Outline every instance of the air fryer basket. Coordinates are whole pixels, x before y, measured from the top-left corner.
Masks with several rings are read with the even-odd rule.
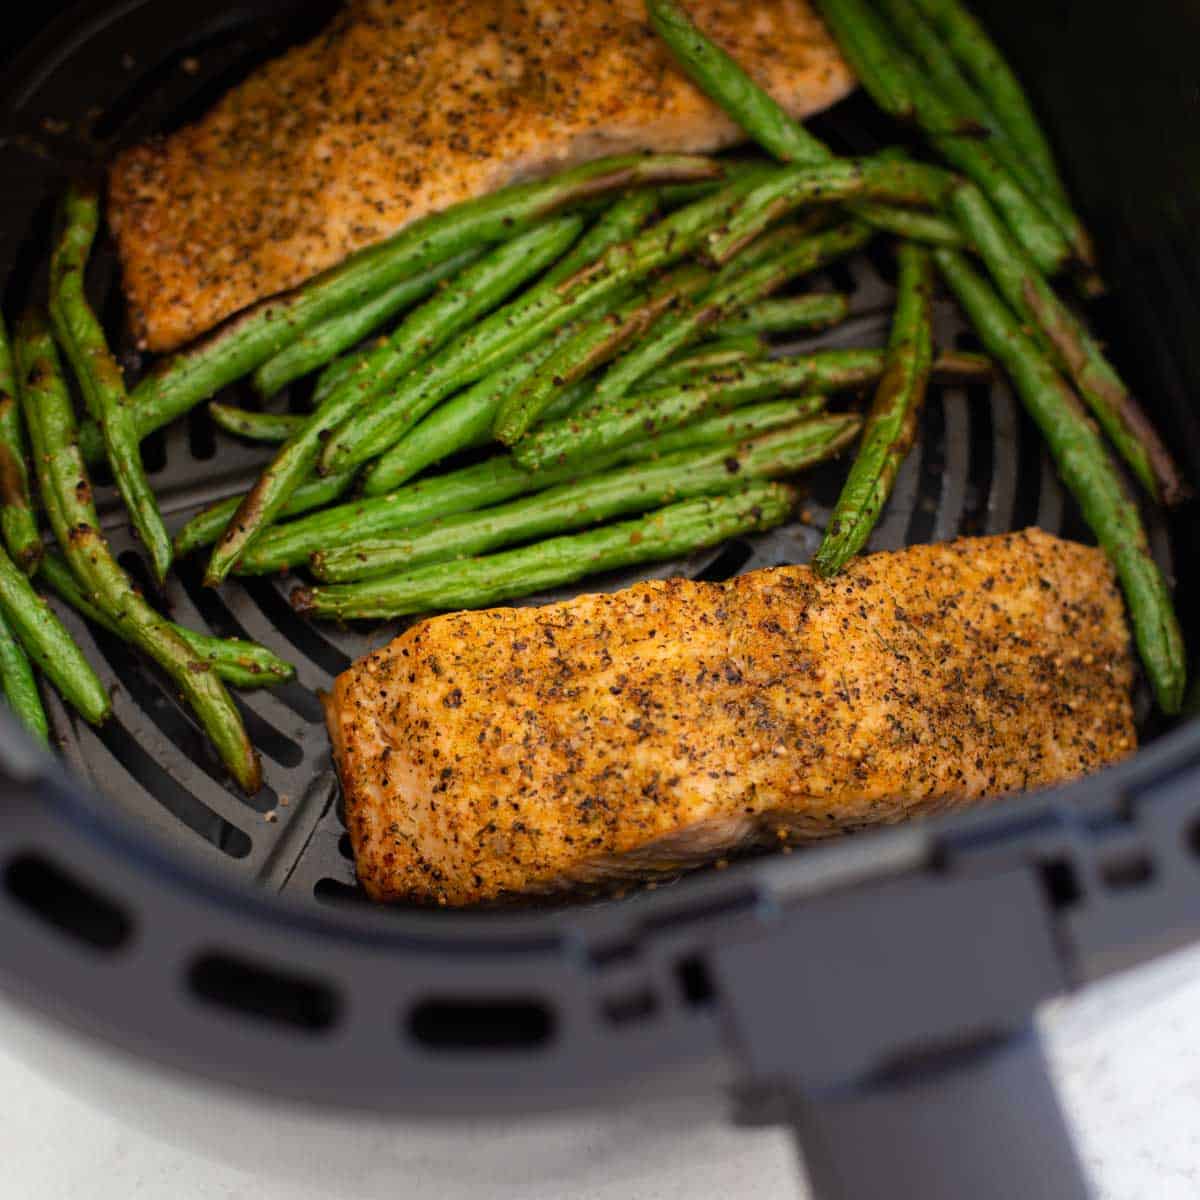
[[[48,696],[54,730],[78,784],[32,754],[18,734],[2,731],[11,813],[0,830],[0,983],[71,1021],[150,1057],[251,1087],[333,1104],[464,1112],[516,1096],[531,1110],[614,1093],[636,1079],[677,1086],[680,1074],[737,1085],[742,1119],[796,1119],[825,1195],[869,1193],[872,1180],[845,1174],[852,1139],[890,1130],[929,1152],[981,1166],[987,1141],[943,1122],[982,1118],[1032,1143],[1040,1188],[1013,1185],[995,1195],[1070,1195],[1071,1158],[1027,1028],[1038,1000],[1111,968],[1190,938],[1195,902],[1194,763],[1200,746],[1193,726],[1164,731],[1141,690],[1141,734],[1150,744],[1135,761],[1063,791],[823,848],[737,864],[623,898],[520,912],[369,911],[358,898],[316,693],[356,656],[395,631],[316,626],[294,615],[283,578],[238,581],[215,593],[184,563],[165,599],[181,622],[261,641],[298,665],[296,682],[240,698],[251,737],[262,751],[267,785],[249,800],[226,785],[219,764],[169,686],[123,644],[68,615],[71,627],[114,689],[114,719],[98,732]],[[1113,5],[1074,2],[982,6],[1036,94],[1101,244],[1114,291],[1097,315],[1121,362],[1194,477],[1200,468],[1200,431],[1189,393],[1200,381],[1197,328],[1196,151],[1189,146],[1190,88],[1184,51],[1198,20],[1184,6],[1153,0],[1135,23]],[[82,3],[51,25],[10,65],[0,142],[4,311],[42,295],[53,200],[68,172],[96,172],[116,148],[195,118],[250,66],[315,32],[335,6],[295,1]],[[871,550],[1033,525],[1087,541],[1088,533],[1007,383],[935,389]],[[211,499],[244,489],[264,453],[214,430],[202,411],[145,443],[148,469],[174,528]],[[801,521],[652,573],[722,579],[743,569],[807,559],[815,548],[845,467],[832,466],[809,478]],[[843,327],[803,344],[879,344],[886,335],[892,265],[882,247],[831,270],[825,282],[852,293],[853,317]],[[1147,514],[1156,557],[1178,575],[1185,622],[1194,611],[1198,535],[1187,507],[1172,522]],[[858,152],[889,135],[861,96],[819,119],[834,145]],[[93,295],[114,334],[122,327],[116,261],[106,247],[90,275]],[[147,579],[114,488],[96,491],[122,562]],[[973,346],[972,336],[948,299],[937,310],[941,344]],[[999,1102],[988,1110],[986,1077],[1024,1089],[1023,1112]],[[869,1168],[894,1185],[924,1161],[881,1158]],[[855,1018],[853,995],[894,999]],[[928,1151],[926,1122],[942,1129],[945,1147]],[[598,586],[619,587],[646,573],[607,577]]]

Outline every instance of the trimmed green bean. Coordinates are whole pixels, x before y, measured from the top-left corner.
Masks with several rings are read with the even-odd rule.
[[[301,428],[308,418],[301,414],[280,413],[253,411],[216,401],[210,401],[207,410],[214,423],[223,430],[235,436],[254,441],[277,444],[284,442]]]
[[[504,297],[559,256],[578,235],[582,222],[577,216],[554,219],[508,241],[459,274],[449,287],[409,314],[384,346],[370,356],[365,367],[346,382],[285,442],[249,492],[213,550],[204,579],[207,586],[219,585],[257,535],[276,518],[290,494],[316,466],[325,439],[376,393],[502,301]]]
[[[492,428],[501,404],[572,336],[575,326],[566,326],[510,364],[491,373],[475,384],[437,407],[412,429],[366,472],[364,481],[368,494],[380,494],[394,490],[429,466],[456,452],[484,445],[491,441]]]
[[[218,540],[236,513],[243,499],[243,495],[235,495],[208,506],[188,522],[175,537],[174,550],[177,557],[183,557]],[[355,472],[348,472],[343,474],[312,478],[301,484],[291,496],[279,514],[284,517],[299,515],[321,507],[340,497],[354,482]]]
[[[452,563],[437,563],[400,575],[357,583],[293,590],[292,606],[309,616],[339,619],[392,617],[434,610],[480,608],[548,588],[565,585],[596,573],[674,557],[725,541],[731,537],[770,528],[786,520],[794,502],[794,492],[783,484],[754,484],[736,495],[698,498],[671,505],[633,520],[552,539],[499,554]]]
[[[578,463],[615,452],[642,439],[678,429],[699,418],[755,401],[791,394],[852,389],[876,382],[884,368],[886,351],[875,349],[845,349],[821,351],[719,370],[675,386],[630,394],[609,405],[587,409],[537,429],[515,446],[512,454],[521,467],[532,472]],[[960,369],[977,367],[954,354],[950,379],[960,383]],[[934,363],[933,378],[942,381],[941,356]]]
[[[635,461],[734,439],[738,440],[813,416],[824,407],[823,397],[814,396],[754,407],[693,424],[658,438],[649,438],[586,464],[555,467],[534,474],[524,470],[507,454],[436,477],[415,481],[384,496],[361,498],[268,530],[238,565],[238,572],[250,574],[272,573],[302,564],[317,552],[462,513],[479,510],[562,483],[576,480],[624,461]]]
[[[822,330],[838,324],[845,320],[849,311],[849,297],[839,293],[809,293],[783,298],[762,300],[747,306],[719,320],[708,332],[721,338],[768,334],[811,332]]]
[[[864,546],[890,494],[896,476],[914,441],[931,367],[933,267],[928,249],[915,243],[901,243],[898,252],[898,297],[885,366],[866,420],[860,450],[848,473],[824,536],[812,563],[818,574],[827,577],[835,574]]]
[[[919,210],[894,207],[867,201],[858,201],[853,206],[854,215],[867,222],[877,231],[890,233],[899,237],[932,245],[940,245],[955,248],[969,248],[961,230],[951,221],[940,215]]]
[[[1003,56],[974,16],[957,0],[916,0],[916,5],[937,30],[954,56],[970,73],[1006,136],[1038,173],[1047,188],[1064,202],[1068,202],[1068,194],[1057,169],[1052,151],[1025,92]]]
[[[832,261],[865,245],[873,234],[869,226],[854,220],[793,241],[765,260],[743,267],[743,256],[729,263],[700,297],[659,321],[651,336],[629,350],[604,373],[593,394],[596,407],[612,403],[633,389],[637,382],[681,350],[699,340],[705,332],[742,305],[764,298],[792,279],[811,272]],[[744,254],[753,255],[753,245]]]
[[[11,628],[0,607],[0,683],[10,710],[21,725],[42,745],[49,745],[49,725],[29,657]]]
[[[1053,274],[1066,265],[1072,254],[1071,247],[1060,229],[1000,163],[987,145],[955,128],[963,123],[953,108],[927,80],[909,54],[893,39],[890,29],[865,0],[817,0],[821,12],[862,83],[881,108],[903,118],[913,116],[934,148],[947,162],[973,179],[993,200],[1011,230],[1046,274]],[[891,98],[898,85],[912,104],[911,112],[897,113]]]
[[[343,430],[344,439],[354,439],[360,453],[381,456],[446,396],[509,363],[563,325],[598,313],[620,302],[625,291],[657,269],[669,266],[690,254],[708,229],[726,219],[737,200],[770,170],[747,173],[713,196],[677,211],[633,239],[613,245],[590,265],[552,287],[535,287],[470,330],[402,382],[394,394],[380,397],[355,416],[353,427]]]
[[[525,296],[502,309],[491,318],[493,322],[515,304],[527,303],[530,293],[544,293],[597,257],[610,246],[630,239],[653,214],[660,202],[660,192],[654,188],[628,193],[616,201],[555,266],[551,268]],[[320,376],[314,394],[314,405],[319,405],[365,361],[370,351],[365,349],[336,360]],[[713,189],[723,186],[719,179],[712,182]]]
[[[674,305],[707,290],[712,281],[710,273],[690,263],[676,268],[651,287],[637,292],[628,300],[611,311],[586,323],[533,372],[523,383],[502,399],[493,424],[492,434],[497,441],[510,446],[517,441],[535,424],[564,388],[587,376],[653,327],[653,341],[661,327],[669,325],[671,318],[664,314]]]
[[[4,544],[13,560],[26,574],[34,573],[43,551],[43,543],[38,528],[31,495],[23,422],[18,395],[18,385],[6,329],[0,316],[0,527]]]
[[[723,227],[710,233],[705,245],[705,255],[716,263],[726,263],[776,221],[805,204],[831,204],[853,198],[888,199],[903,204],[941,208],[948,196],[955,177],[941,168],[900,159],[875,158],[838,161],[786,168],[751,191]]]
[[[312,327],[300,338],[258,366],[253,373],[253,386],[262,397],[269,398],[295,380],[328,363],[343,351],[357,344],[397,314],[428,297],[442,282],[474,262],[483,253],[483,247],[472,247],[411,277],[403,279],[346,311],[337,313]]]
[[[988,284],[958,252],[940,248],[933,253],[936,264],[990,353],[1003,365],[1049,447],[1063,482],[1078,502],[1085,519],[1114,566],[1126,598],[1138,650],[1161,709],[1168,714],[1179,711],[1186,683],[1186,654],[1167,583],[1152,556],[1137,508],[1127,495],[1104,444],[1077,397]]]
[[[77,442],[75,417],[48,328],[36,313],[24,317],[16,343],[23,387],[22,393],[40,487],[51,525],[68,562],[95,605],[121,624],[129,639],[162,667],[189,703],[233,778],[250,794],[261,786],[261,766],[243,727],[241,716],[220,679],[173,630],[169,623],[146,603],[113,556],[101,532],[89,482]]]
[[[63,209],[64,227],[51,259],[50,311],[54,327],[74,370],[89,413],[98,421],[107,459],[133,525],[150,556],[156,579],[163,581],[171,565],[171,544],[141,458],[139,434],[120,366],[111,353],[102,328],[85,296],[84,276],[100,220],[100,202],[97,192],[73,184],[66,193]]]
[[[36,592],[27,576],[15,566],[7,554],[0,549],[0,612],[15,633],[26,653],[72,707],[90,724],[99,724],[109,716],[111,709],[109,696],[84,654],[42,596]]]
[[[172,629],[198,657],[205,659],[224,682],[243,689],[269,686],[290,681],[295,677],[295,667],[262,645],[239,638],[220,638],[192,630],[172,622]],[[39,572],[40,579],[63,601],[88,620],[124,640],[129,640],[126,628],[91,601],[84,593],[65,559],[58,552],[50,551],[43,559]]]
[[[617,468],[500,506],[447,518],[434,523],[316,553],[310,564],[314,575],[323,582],[347,582],[405,571],[429,563],[472,556],[698,496],[737,492],[749,481],[790,476],[837,453],[856,437],[862,422],[857,416],[849,414],[811,420],[742,444],[731,441]]]
[[[996,286],[1014,312],[1032,327],[1034,338],[1070,378],[1109,439],[1150,494],[1165,504],[1178,504],[1189,492],[1170,452],[1105,355],[1103,349],[1072,311],[1060,300],[1032,260],[1009,233],[978,188],[965,183],[955,189],[950,207],[973,241]]]
[[[1041,177],[1036,166],[1008,136],[985,99],[963,75],[946,42],[924,15],[915,0],[878,0],[895,33],[919,61],[931,84],[953,108],[978,126],[994,156],[1024,190],[1033,197],[1066,237],[1080,261],[1089,265],[1094,263],[1093,248],[1081,222],[1063,195]]]

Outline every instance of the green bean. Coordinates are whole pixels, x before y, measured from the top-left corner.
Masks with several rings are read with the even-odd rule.
[[[30,659],[4,617],[0,607],[0,686],[11,711],[22,726],[42,745],[49,744],[49,726]]]
[[[510,317],[515,306],[527,306],[534,297],[547,294],[555,287],[602,253],[610,246],[630,239],[652,215],[660,203],[659,190],[648,189],[628,193],[616,201],[609,209],[576,243],[560,262],[548,271],[531,291],[494,314],[489,322],[494,325],[501,323]],[[343,357],[330,365],[319,378],[314,394],[314,403],[318,405],[366,361],[369,350],[364,350]],[[722,182],[718,180],[712,182],[713,189],[722,186]]]
[[[672,51],[685,71],[747,134],[782,162],[808,166],[830,162],[835,157],[830,150],[781,108],[764,90],[760,89],[738,63],[699,30],[674,0],[647,0],[647,11],[653,26]],[[941,242],[954,236],[953,226],[937,217],[913,213],[886,205],[856,201],[849,205],[854,215],[884,230],[896,233],[898,224],[922,230],[926,240]],[[899,89],[899,80],[891,80],[894,91],[887,111],[902,113],[911,108],[911,102]]]
[[[295,668],[262,645],[239,638],[220,638],[192,630],[173,622],[171,626],[176,635],[187,644],[195,655],[207,661],[215,672],[225,683],[242,688],[257,688],[287,682],[295,677]],[[41,579],[58,597],[88,620],[123,640],[129,641],[127,629],[91,601],[84,593],[65,559],[52,550],[43,559],[39,572]]]
[[[1051,355],[1055,363],[1070,378],[1109,439],[1150,494],[1167,505],[1179,503],[1189,494],[1178,468],[1165,444],[1104,354],[1102,347],[1057,295],[1019,244],[1012,238],[983,195],[975,186],[966,183],[955,189],[950,207],[973,241],[998,290],[1018,316],[1032,327],[1034,340]]]
[[[510,364],[497,370],[436,408],[412,429],[365,473],[365,490],[371,495],[394,490],[429,466],[456,452],[484,445],[491,441],[492,427],[501,404],[516,389],[572,335],[575,326],[566,326]]]
[[[763,360],[767,357],[771,347],[765,339],[756,335],[743,334],[726,336],[704,341],[693,347],[688,347],[677,357],[638,380],[632,390],[638,392],[648,391],[688,383],[705,374]],[[584,405],[591,407],[591,392],[580,398],[567,413],[583,412]]]
[[[97,192],[71,185],[64,199],[64,228],[51,260],[50,308],[54,327],[73,367],[89,413],[98,421],[107,458],[133,525],[149,553],[157,580],[164,580],[171,563],[171,544],[142,461],[138,432],[122,373],[108,346],[102,328],[85,296],[84,274],[100,221],[100,204]]]
[[[774,222],[803,205],[836,203],[849,198],[886,198],[905,204],[941,208],[948,196],[955,177],[941,168],[904,160],[879,158],[838,161],[785,168],[750,191],[725,225],[709,234],[705,247],[706,256],[716,263],[726,263]]]
[[[394,316],[430,295],[439,284],[475,261],[484,252],[481,246],[470,248],[417,274],[393,284],[356,306],[333,315],[308,329],[303,336],[258,366],[253,373],[253,386],[262,397],[269,398],[295,380],[328,363],[347,348],[354,346]]]
[[[416,481],[383,496],[361,498],[268,530],[239,563],[237,571],[248,574],[272,573],[307,562],[314,553],[466,512],[475,511],[592,474],[621,462],[635,461],[730,440],[740,440],[814,415],[824,407],[824,398],[816,396],[757,406],[690,425],[659,438],[648,438],[582,466],[572,464],[534,473],[525,471],[507,454],[436,477]]]
[[[460,273],[449,287],[409,314],[385,345],[371,355],[365,368],[346,382],[286,441],[246,496],[212,552],[205,577],[207,586],[217,586],[257,535],[276,518],[291,493],[316,466],[324,440],[371,397],[499,303],[510,292],[551,263],[578,234],[581,224],[579,217],[557,218],[512,239]]]
[[[724,173],[723,179],[664,185],[656,190],[662,206],[667,209],[674,209],[712,195],[726,182],[738,179],[749,173],[761,170],[764,165],[768,165],[762,157],[735,158],[719,157],[717,161]]]
[[[25,440],[16,378],[9,341],[2,317],[0,317],[0,531],[5,545],[14,562],[27,574],[33,574],[42,555],[43,547],[31,498]]]
[[[278,353],[324,319],[357,306],[392,285],[475,246],[505,241],[557,213],[605,192],[634,187],[719,177],[722,168],[712,160],[688,155],[630,155],[592,161],[543,180],[512,185],[415,221],[391,238],[354,255],[290,293],[261,302],[229,322],[221,330],[166,362],[138,386],[133,396],[139,433],[144,438]]]
[[[708,332],[722,338],[750,335],[809,332],[819,331],[840,323],[846,319],[849,311],[849,297],[839,293],[809,293],[785,298],[760,300],[718,321]]]
[[[863,85],[881,107],[897,116],[914,118],[936,150],[947,162],[973,179],[993,200],[1011,230],[1046,274],[1055,274],[1071,258],[1071,247],[1058,227],[979,139],[962,135],[960,117],[925,77],[907,52],[895,42],[888,27],[864,0],[819,0],[819,9]],[[912,105],[911,113],[897,113],[890,98],[898,85]]]
[[[898,252],[898,297],[885,366],[866,420],[860,449],[839,495],[823,539],[811,565],[824,578],[835,574],[864,546],[890,494],[896,476],[914,440],[931,367],[933,270],[929,250],[915,243],[901,243]]]
[[[636,237],[611,247],[591,265],[551,288],[536,287],[468,332],[406,380],[394,395],[380,398],[356,416],[354,428],[342,431],[345,438],[352,436],[362,453],[383,454],[444,397],[511,361],[566,323],[592,316],[624,299],[623,293],[658,268],[668,267],[688,255],[709,228],[725,220],[737,199],[770,171],[755,171],[730,184],[715,195],[677,211]]]
[[[969,248],[963,234],[954,223],[943,216],[915,209],[898,208],[869,201],[858,201],[853,206],[854,214],[880,232],[886,232],[906,239],[934,245],[941,245],[956,248]]]
[[[261,769],[237,709],[219,678],[144,600],[114,558],[100,530],[89,481],[77,443],[75,417],[48,328],[36,313],[24,317],[16,343],[22,381],[22,394],[40,487],[51,525],[70,566],[94,604],[122,626],[128,638],[162,667],[186,698],[234,779],[250,794],[261,786]]]
[[[235,495],[210,505],[195,516],[179,531],[174,540],[175,556],[182,558],[202,547],[216,543],[237,511],[243,499],[243,495]],[[354,482],[355,472],[347,472],[343,474],[311,478],[300,485],[287,501],[280,513],[282,517],[295,516],[320,508],[341,496]]]
[[[946,43],[924,15],[915,0],[878,0],[894,31],[917,58],[930,83],[954,109],[975,124],[995,157],[1014,179],[1041,207],[1065,236],[1080,262],[1094,264],[1094,254],[1090,239],[1065,197],[1043,179],[1035,165],[1007,135],[986,101],[963,75]]]
[[[655,337],[660,327],[670,323],[670,316],[663,315],[675,304],[706,290],[712,281],[710,273],[690,263],[676,268],[650,288],[638,291],[627,301],[604,315],[585,323],[527,378],[523,383],[502,399],[493,424],[492,434],[497,441],[510,446],[517,441],[534,425],[565,387],[587,376],[653,327]]]
[[[736,408],[750,402],[784,395],[852,389],[877,381],[885,365],[885,351],[875,349],[821,351],[718,370],[683,383],[645,392],[634,392],[609,405],[584,410],[536,430],[514,447],[514,458],[526,471],[537,472],[556,466],[569,466],[617,451],[647,437],[659,436],[710,414]],[[972,373],[980,365],[952,355],[950,380],[960,383],[962,367]],[[933,368],[934,380],[942,380],[942,360],[940,355]]]
[[[391,574],[428,563],[468,557],[686,499],[741,490],[748,481],[789,476],[837,453],[856,437],[862,421],[852,414],[811,420],[739,445],[735,440],[617,468],[502,505],[317,553],[310,564],[315,577],[324,582],[345,582]]]
[[[300,414],[253,411],[216,401],[210,401],[206,409],[214,422],[219,428],[233,435],[254,441],[277,444],[284,442],[301,428],[308,418]]]
[[[638,381],[671,358],[675,353],[699,340],[708,329],[741,306],[767,296],[792,279],[811,272],[832,261],[863,246],[872,237],[869,226],[854,220],[793,241],[786,250],[781,250],[762,261],[740,268],[745,256],[733,259],[699,298],[658,322],[651,336],[629,350],[605,372],[593,395],[596,406],[612,403],[631,390]],[[746,255],[754,253],[751,246]]]
[[[1023,89],[1003,56],[976,19],[956,0],[916,0],[916,5],[936,28],[951,52],[968,70],[1008,139],[1018,150],[1023,159],[1033,166],[1050,192],[1066,203],[1069,197],[1057,169],[1051,149]]]
[[[1136,507],[1128,497],[1102,440],[1075,394],[987,283],[958,252],[940,248],[933,253],[936,264],[975,327],[988,350],[1007,370],[1026,408],[1046,440],[1063,481],[1078,503],[1085,519],[1114,566],[1126,598],[1141,659],[1163,712],[1176,713],[1182,702],[1186,678],[1186,656],[1168,585],[1154,560]]]
[[[111,709],[109,697],[86,657],[44,599],[34,589],[27,576],[15,566],[4,551],[0,549],[0,609],[27,654],[61,694],[89,723],[98,724],[109,716]]]
[[[544,293],[577,271],[612,245],[630,239],[651,216],[661,202],[658,190],[648,189],[628,193],[617,200],[605,214],[582,236],[565,256],[539,280],[531,293]],[[364,350],[338,360],[322,373],[314,393],[314,403],[319,404],[365,360],[370,351]],[[715,189],[723,185],[719,179],[710,185]],[[523,297],[505,308],[528,301]],[[507,309],[501,309],[492,319],[498,318]]]
[[[407,573],[363,582],[293,590],[291,603],[298,611],[313,616],[339,619],[392,617],[433,610],[481,608],[544,589],[568,584],[592,574],[653,561],[669,559],[745,534],[773,527],[786,520],[796,497],[785,484],[754,484],[736,495],[698,498],[671,505],[630,521],[563,536],[491,556],[452,563],[434,563]]]

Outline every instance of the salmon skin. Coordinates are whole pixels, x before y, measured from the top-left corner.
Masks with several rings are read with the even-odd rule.
[[[160,351],[185,343],[257,300],[289,289],[420,217],[504,186],[598,157],[637,150],[707,152],[740,140],[738,128],[681,73],[649,26],[641,0],[352,0],[321,36],[263,66],[230,92],[199,122],[122,154],[111,167],[108,218],[117,242],[133,326],[143,348]],[[689,0],[689,12],[791,112],[800,117],[830,105],[851,90],[853,77],[807,0]]]
[[[1121,600],[1103,553],[1032,529],[857,558],[836,578],[824,581],[803,565],[755,571],[726,582],[656,581],[556,604],[443,615],[416,625],[339,676],[325,706],[359,878],[371,898],[462,905],[677,870],[756,843],[825,837],[1072,779],[1133,753],[1136,743],[1130,694],[1133,666]]]

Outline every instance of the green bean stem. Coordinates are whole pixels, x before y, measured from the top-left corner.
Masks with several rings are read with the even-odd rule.
[[[958,251],[935,249],[934,260],[991,354],[1003,365],[1049,447],[1063,481],[1078,503],[1086,520],[1114,566],[1126,598],[1141,659],[1163,712],[1176,713],[1182,702],[1186,678],[1186,660],[1183,641],[1167,583],[1152,556],[1136,506],[1127,495],[1104,444],[1075,394],[987,283]]]
[[[973,241],[997,288],[1012,309],[1034,329],[1033,337],[1070,378],[1109,439],[1150,494],[1166,504],[1178,504],[1189,494],[1170,452],[1105,355],[1103,349],[1072,311],[1062,302],[1022,247],[1012,238],[980,190],[965,182],[954,191],[950,207]]]
[[[901,243],[898,252],[898,297],[885,366],[866,420],[860,450],[849,471],[813,564],[818,574],[827,577],[837,573],[865,544],[890,494],[896,475],[914,440],[931,367],[932,351],[932,300],[933,270],[929,250],[915,243]]]
[[[3,542],[14,562],[28,575],[34,573],[43,551],[43,544],[37,525],[29,483],[29,472],[17,380],[9,341],[2,317],[0,317],[0,531],[3,535]]]
[[[549,221],[503,244],[459,274],[445,289],[409,314],[385,345],[371,355],[366,368],[348,380],[284,443],[247,495],[212,552],[205,577],[207,586],[217,586],[257,535],[276,518],[290,494],[316,466],[324,440],[373,395],[491,309],[510,292],[552,262],[579,233],[580,218],[566,217]]]
[[[11,711],[20,724],[42,745],[49,744],[49,726],[29,657],[11,628],[0,605],[0,686]]]
[[[301,337],[257,367],[253,374],[253,386],[262,397],[269,398],[297,379],[325,365],[348,348],[356,345],[394,316],[426,298],[444,281],[467,267],[483,254],[483,247],[472,247],[411,277],[403,279],[346,311],[337,313],[312,327]]]
[[[84,287],[84,276],[100,220],[99,195],[93,190],[73,185],[68,189],[63,204],[64,227],[51,260],[50,312],[57,335],[72,365],[89,412],[98,421],[108,462],[134,527],[148,551],[157,580],[164,580],[171,564],[171,544],[142,461],[138,431],[121,369],[110,351],[101,326],[87,300]]]
[[[466,513],[431,524],[319,552],[311,560],[312,573],[323,582],[345,582],[395,573],[425,564],[472,556],[690,498],[740,490],[748,481],[790,476],[837,453],[857,436],[862,420],[849,414],[814,419],[745,443],[727,442],[615,469],[480,512]]]
[[[93,603],[126,630],[128,638],[162,667],[188,702],[231,775],[248,794],[261,786],[261,767],[244,729],[240,714],[218,676],[142,598],[114,558],[100,530],[89,481],[78,446],[75,417],[48,328],[36,313],[24,317],[16,342],[22,382],[22,393],[40,487],[51,526],[72,569]]]
[[[403,574],[363,582],[293,590],[292,603],[298,611],[312,616],[338,619],[391,617],[443,609],[481,608],[548,588],[565,585],[599,572],[675,557],[745,534],[770,528],[786,520],[796,497],[785,484],[754,484],[735,495],[698,498],[671,505],[636,519],[552,539],[492,556],[450,563],[437,563]]]
[[[225,683],[241,688],[256,688],[288,682],[295,677],[295,667],[259,644],[236,638],[219,638],[172,623],[172,629],[198,657],[206,660]],[[43,558],[39,573],[40,578],[60,599],[88,620],[123,640],[130,641],[127,628],[89,600],[80,586],[65,559],[58,552],[52,551]]]

